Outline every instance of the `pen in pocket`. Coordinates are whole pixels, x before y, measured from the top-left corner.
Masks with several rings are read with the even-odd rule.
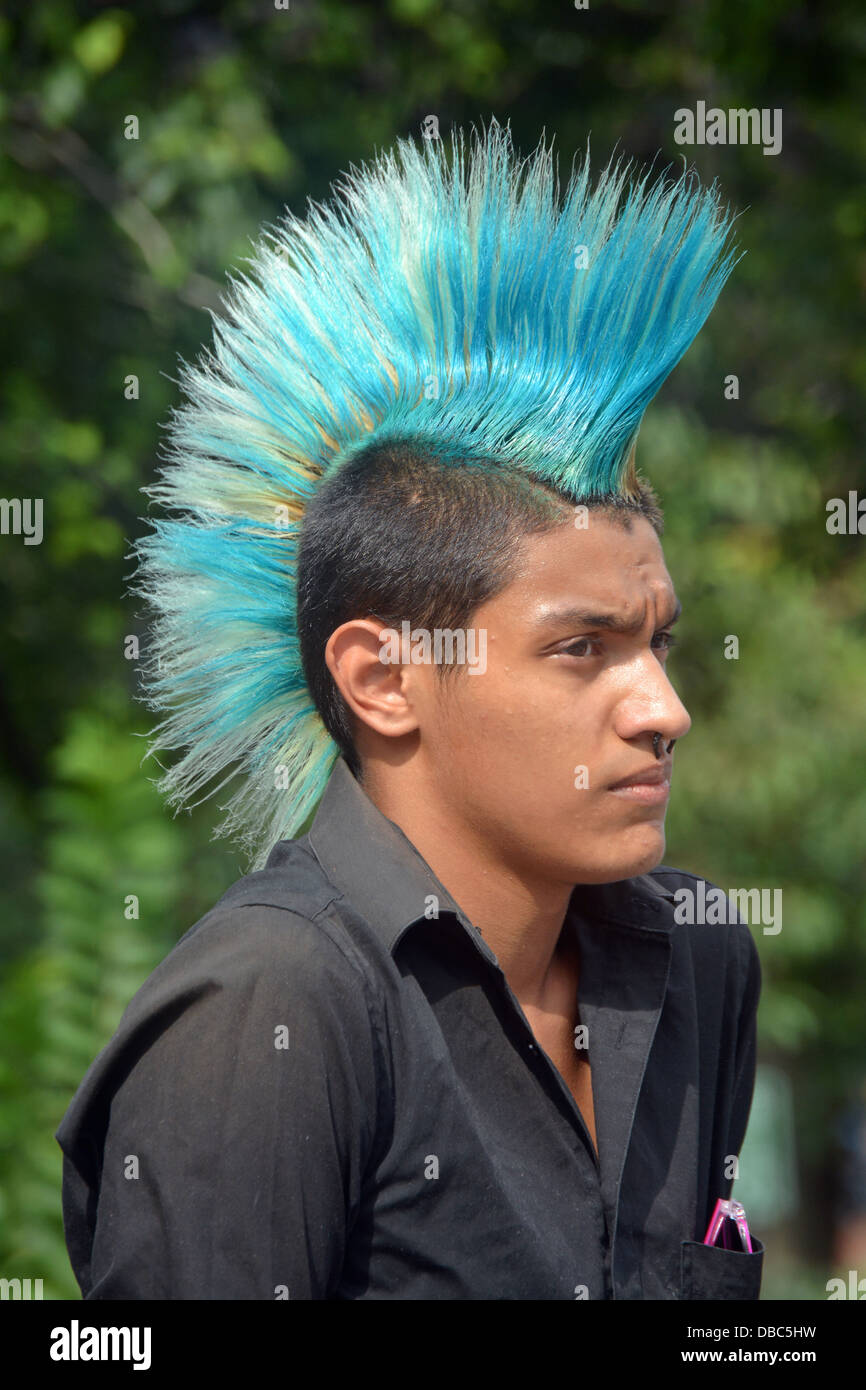
[[[753,1253],[745,1209],[737,1200],[718,1198],[703,1243],[721,1248]]]

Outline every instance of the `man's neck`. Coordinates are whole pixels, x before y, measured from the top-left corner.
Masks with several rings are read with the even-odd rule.
[[[560,990],[564,973],[572,978],[577,967],[568,937],[562,931],[571,892],[570,886],[557,883],[527,881],[491,853],[469,826],[454,823],[452,814],[416,792],[405,797],[390,779],[380,779],[368,773],[361,785],[378,809],[404,832],[495,955],[513,993],[520,1002],[541,1009]]]

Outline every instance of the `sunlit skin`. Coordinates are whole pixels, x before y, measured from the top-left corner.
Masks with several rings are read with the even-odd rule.
[[[591,510],[587,530],[568,524],[523,540],[510,584],[476,610],[470,625],[487,631],[487,670],[481,675],[462,670],[440,683],[431,664],[384,664],[379,660],[381,623],[371,619],[350,620],[335,631],[327,644],[326,661],[353,715],[364,789],[382,813],[401,828],[488,943],[529,1019],[560,1018],[569,1025],[578,963],[561,925],[574,884],[611,882],[647,872],[664,859],[666,799],[652,803],[609,790],[610,784],[657,763],[651,737],[658,731],[666,744],[687,734],[691,721],[666,672],[667,644],[678,605],[658,537],[646,519],[632,515],[629,526]],[[636,624],[629,635],[574,617],[582,611]],[[575,768],[588,769],[588,787],[575,788]]]

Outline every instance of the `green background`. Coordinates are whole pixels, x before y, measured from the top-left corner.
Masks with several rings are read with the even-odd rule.
[[[0,1030],[0,1275],[43,1278],[45,1298],[78,1296],[63,1242],[56,1127],[75,1088],[144,977],[246,867],[231,847],[211,841],[215,804],[172,819],[152,785],[153,763],[142,763],[151,719],[137,698],[136,663],[123,654],[129,634],[147,644],[145,619],[126,593],[130,543],[146,529],[142,487],[153,480],[178,366],[208,340],[228,271],[241,272],[262,224],[327,196],[330,181],[436,114],[442,132],[496,115],[528,154],[545,129],[566,169],[588,143],[596,167],[615,149],[662,166],[688,159],[740,212],[737,241],[746,251],[706,328],[646,413],[637,458],[666,509],[665,554],[685,611],[669,669],[694,723],[679,755],[665,861],[729,887],[783,889],[783,931],[772,936],[753,926],[763,965],[759,1089],[736,1188],[766,1246],[763,1297],[824,1299],[829,1277],[847,1272],[855,1248],[866,1276],[866,1236],[846,1247],[841,1119],[866,1088],[866,699],[866,536],[827,534],[826,501],[866,487],[863,452],[866,369],[866,126],[862,114],[866,17],[857,3],[592,3],[586,10],[514,0],[392,0],[388,3],[159,3],[127,8],[43,0],[0,19],[0,265],[2,269],[2,495],[44,499],[44,541],[0,535],[3,599],[0,704],[2,899]],[[768,157],[758,145],[676,146],[674,112],[697,104],[782,109],[783,151]],[[724,399],[726,375],[739,378],[739,400]],[[739,659],[724,658],[727,635],[739,636]],[[138,117],[139,139],[124,138],[127,116]],[[139,399],[123,394],[131,373],[140,379]],[[138,896],[140,916],[125,915],[128,895]]]

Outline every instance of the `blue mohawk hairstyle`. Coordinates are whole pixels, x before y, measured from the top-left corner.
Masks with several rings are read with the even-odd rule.
[[[591,190],[588,158],[572,169],[564,199],[545,138],[525,161],[514,158],[510,130],[494,120],[483,134],[452,131],[450,162],[441,141],[398,140],[396,149],[347,174],[329,205],[310,204],[305,221],[286,210],[279,224],[262,235],[249,262],[255,274],[232,279],[222,319],[214,317],[214,350],[180,371],[187,402],[172,411],[168,462],[146,493],[174,514],[136,544],[137,586],[154,610],[153,637],[142,668],[146,700],[164,714],[150,749],[186,750],[158,782],[173,806],[214,794],[239,775],[217,832],[238,838],[258,868],[275,841],[296,834],[317,804],[338,750],[314,705],[302,671],[296,618],[296,561],[299,524],[316,485],[373,440],[436,438],[441,457],[486,456],[500,459],[578,500],[631,495],[635,487],[634,446],[645,408],[699,332],[736,261],[726,244],[733,219],[721,207],[715,184],[703,189],[685,172],[675,181],[628,181],[630,163],[610,161]]]

